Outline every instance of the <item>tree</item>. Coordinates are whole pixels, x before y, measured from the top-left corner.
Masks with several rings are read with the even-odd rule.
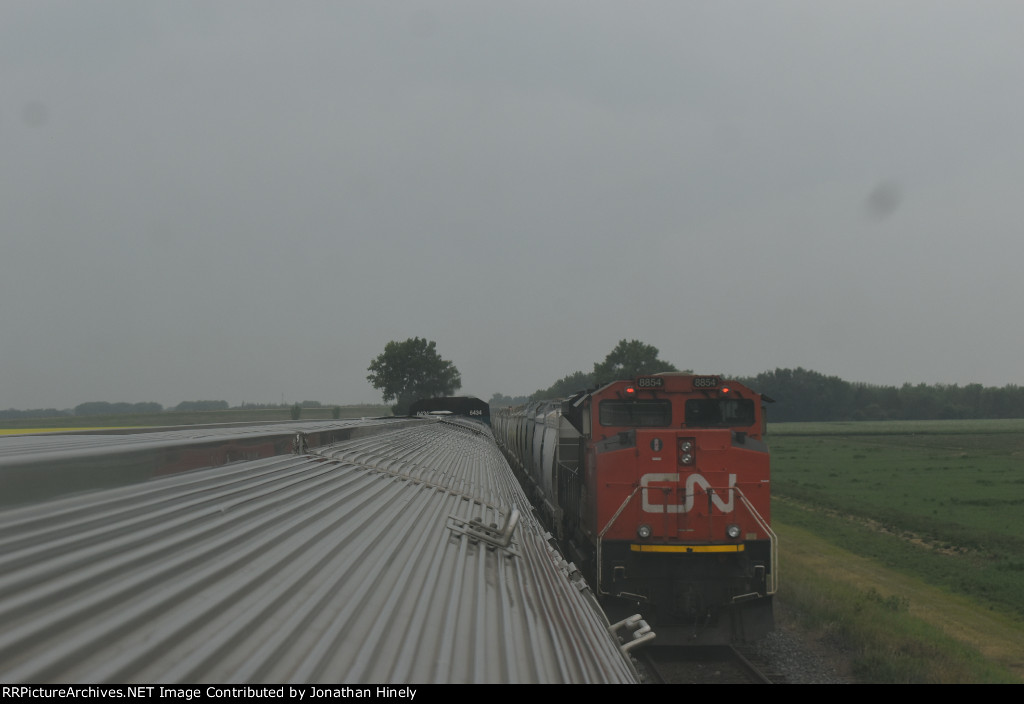
[[[415,337],[402,342],[391,341],[386,346],[384,352],[371,362],[367,379],[375,388],[381,391],[385,402],[395,400],[392,410],[395,415],[406,415],[411,404],[418,399],[451,395],[461,387],[461,377],[456,367],[449,361],[442,359],[435,350],[435,342]]]
[[[770,411],[772,419],[778,421],[823,421],[844,420],[852,417],[857,390],[849,383],[836,376],[826,376],[818,372],[798,367],[794,369],[777,369],[760,373],[750,384],[760,392],[774,399],[777,403]],[[861,391],[862,402],[871,403],[871,392],[866,389]]]
[[[594,383],[601,385],[617,380],[632,379],[638,376],[664,372],[679,371],[673,364],[658,359],[659,352],[656,347],[642,343],[638,340],[627,341],[623,338],[603,362],[594,364]]]
[[[514,397],[504,395],[499,392],[495,392],[490,399],[488,403],[492,410],[499,408],[504,408],[526,404],[530,399],[526,396],[518,396]]]
[[[545,400],[566,397],[571,395],[578,391],[594,387],[594,374],[577,371],[558,380],[551,386],[546,389],[537,391],[530,396],[530,400]]]

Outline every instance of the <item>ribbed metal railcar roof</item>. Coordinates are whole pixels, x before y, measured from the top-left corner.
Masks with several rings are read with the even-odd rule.
[[[48,681],[425,683],[430,682],[629,682],[636,675],[607,632],[605,621],[564,574],[564,563],[548,544],[489,435],[456,422],[423,421],[404,428],[322,449],[320,455],[287,456],[229,465],[0,513],[0,680],[7,682]],[[496,547],[466,532],[472,518],[503,527],[513,506],[524,512],[508,547]]]
[[[126,447],[145,446],[155,444],[181,444],[300,432],[309,433],[341,428],[402,422],[405,418],[374,418],[370,419],[343,419],[328,421],[286,422],[244,426],[231,425],[219,426],[212,425],[175,430],[155,430],[137,429],[133,431],[93,433],[78,431],[0,436],[0,463],[21,461],[33,455],[44,455],[61,452],[78,453],[115,450]]]
[[[112,487],[197,468],[218,466],[241,460],[252,460],[296,452],[297,435],[302,435],[302,447],[315,447],[364,434],[371,434],[413,422],[406,418],[377,418],[308,422],[274,423],[248,427],[196,427],[187,429],[95,435],[75,433],[63,435],[11,436],[0,438],[0,507],[42,500],[79,491]]]

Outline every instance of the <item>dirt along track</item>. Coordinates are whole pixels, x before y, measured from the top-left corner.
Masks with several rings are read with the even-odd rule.
[[[1005,667],[1024,679],[1024,624],[1009,619],[1003,614],[991,611],[965,597],[931,586],[920,580],[891,570],[870,559],[850,553],[807,531],[798,528],[776,524],[775,528],[785,549],[780,565],[784,583],[787,557],[824,576],[866,590],[873,588],[885,597],[895,595],[908,598],[910,614],[940,629],[949,636],[972,647],[988,659]]]

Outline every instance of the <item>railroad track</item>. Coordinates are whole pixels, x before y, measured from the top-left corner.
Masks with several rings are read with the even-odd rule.
[[[741,649],[730,646],[695,647],[651,646],[641,649],[636,655],[641,672],[646,682],[660,684],[772,684],[780,681],[779,677],[766,674],[762,665]]]

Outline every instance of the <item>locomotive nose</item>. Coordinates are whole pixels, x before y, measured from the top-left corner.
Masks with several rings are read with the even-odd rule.
[[[650,431],[637,433],[636,476],[641,494],[639,522],[651,525],[650,537],[654,539],[692,541],[735,540],[739,532],[735,527],[730,533],[729,528],[737,524],[735,494],[737,475],[728,469],[728,462],[723,459],[730,448],[729,431],[705,431],[699,438],[684,429],[680,431]]]

